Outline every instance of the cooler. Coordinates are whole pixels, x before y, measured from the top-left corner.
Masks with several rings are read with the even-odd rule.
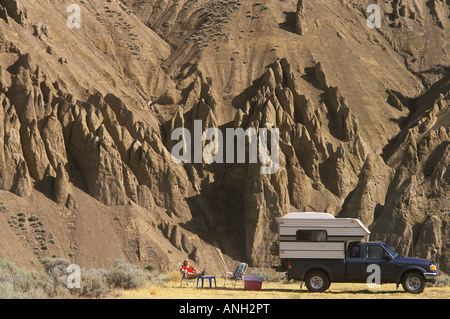
[[[262,278],[260,277],[256,277],[246,276],[244,280],[244,289],[249,290],[261,290],[262,286]]]

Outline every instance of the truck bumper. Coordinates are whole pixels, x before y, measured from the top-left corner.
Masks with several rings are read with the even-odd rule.
[[[427,282],[435,282],[437,278],[440,275],[436,272],[428,272],[423,274]]]

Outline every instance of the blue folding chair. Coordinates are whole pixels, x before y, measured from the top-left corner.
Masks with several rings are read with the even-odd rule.
[[[234,273],[232,272],[226,272],[225,276],[224,277],[224,287],[226,286],[227,282],[233,286],[234,289],[236,287],[236,283],[239,281],[243,282],[244,276],[249,264],[244,263],[241,263],[236,269]]]

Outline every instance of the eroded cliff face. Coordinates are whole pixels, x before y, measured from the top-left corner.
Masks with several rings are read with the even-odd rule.
[[[449,271],[449,198],[450,84],[447,40],[449,5],[442,1],[396,1],[382,4],[382,28],[373,30],[366,26],[368,1],[248,1],[93,1],[81,5],[82,29],[69,29],[66,25],[68,2],[14,0],[0,2],[0,129],[2,133],[0,159],[0,185],[7,210],[1,219],[10,243],[2,248],[6,256],[27,263],[37,256],[70,254],[76,262],[92,266],[108,265],[120,257],[169,270],[188,255],[198,265],[219,270],[239,259],[256,266],[269,266],[273,261],[268,248],[277,235],[276,218],[293,211],[325,211],[339,217],[359,217],[372,232],[370,239],[384,240],[403,254],[436,259],[443,271]],[[248,146],[244,163],[175,162],[170,151],[179,142],[170,137],[175,128],[184,128],[192,132],[200,119],[203,131],[208,128],[253,130],[279,128],[279,154],[277,170],[272,174],[261,174],[261,162],[251,163]],[[8,218],[24,209],[46,220],[57,244],[42,246],[28,228],[20,239],[7,224]],[[29,238],[27,249],[19,257],[13,248]]]

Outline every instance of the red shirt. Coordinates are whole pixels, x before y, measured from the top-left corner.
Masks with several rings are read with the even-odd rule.
[[[182,271],[187,271],[188,273],[192,273],[196,272],[196,269],[194,267],[190,266],[186,267],[188,266],[183,266],[182,269]]]

